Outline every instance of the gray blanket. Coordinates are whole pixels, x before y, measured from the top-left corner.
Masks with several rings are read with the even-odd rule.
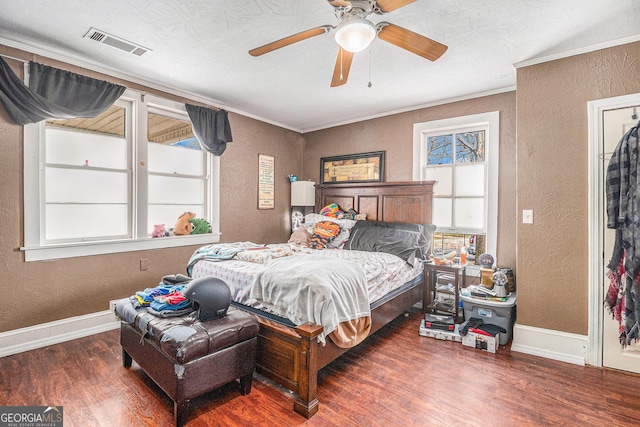
[[[321,343],[325,344],[326,336],[336,329],[339,323],[370,316],[370,310],[365,273],[359,265],[350,261],[330,257],[310,255],[295,255],[272,260],[265,264],[265,269],[256,275],[251,290],[251,297],[282,312],[296,324],[315,323],[323,326],[324,331],[318,338]]]

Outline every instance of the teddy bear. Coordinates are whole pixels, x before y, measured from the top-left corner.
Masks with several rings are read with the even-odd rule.
[[[175,225],[173,233],[175,235],[190,235],[193,229],[193,224],[189,221],[197,215],[192,212],[184,212],[178,219]]]

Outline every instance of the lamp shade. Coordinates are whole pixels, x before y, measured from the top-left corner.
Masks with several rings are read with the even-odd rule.
[[[339,25],[335,37],[336,42],[344,49],[350,52],[358,52],[364,50],[376,36],[376,31],[371,22],[363,18],[357,17],[353,17],[348,19]]]
[[[291,183],[291,206],[315,206],[315,182],[311,181],[296,181]]]

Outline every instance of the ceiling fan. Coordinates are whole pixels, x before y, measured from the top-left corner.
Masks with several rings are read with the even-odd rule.
[[[365,49],[376,37],[432,61],[437,60],[447,50],[447,46],[438,42],[399,26],[384,21],[375,24],[368,19],[372,14],[382,15],[393,11],[417,0],[327,0],[330,5],[334,7],[336,16],[340,22],[337,26],[325,25],[310,29],[264,45],[249,51],[251,56],[259,56],[312,37],[336,30],[335,38],[339,45],[339,49],[331,83],[331,88],[346,84],[354,53]]]

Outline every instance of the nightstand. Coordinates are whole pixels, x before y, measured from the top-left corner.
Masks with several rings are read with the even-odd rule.
[[[452,315],[456,323],[462,323],[464,319],[463,313],[459,308],[459,289],[466,287],[466,270],[467,264],[437,265],[434,263],[424,263],[424,275],[425,285],[423,299],[423,313],[445,314]],[[448,275],[453,286],[451,300],[440,298],[443,293],[446,297],[446,291],[439,295],[438,288],[438,277],[441,275]]]

